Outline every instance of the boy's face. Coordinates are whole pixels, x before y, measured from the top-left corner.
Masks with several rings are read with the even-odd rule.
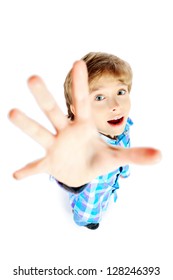
[[[112,138],[123,133],[129,113],[131,105],[130,98],[128,90],[128,86],[124,84],[113,76],[109,75],[104,75],[99,78],[94,80],[90,85],[90,99],[93,117],[97,128],[99,132]]]

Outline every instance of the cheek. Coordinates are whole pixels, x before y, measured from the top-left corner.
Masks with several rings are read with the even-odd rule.
[[[92,117],[97,127],[99,127],[100,123],[102,123],[102,122],[104,119],[104,109],[99,107],[99,108],[96,106],[91,106]]]
[[[124,106],[124,107],[127,113],[129,113],[129,112],[131,108],[131,102],[129,98],[125,101]]]
[[[92,107],[91,110],[92,112],[92,116],[94,120],[96,120],[100,118],[101,116],[101,111],[97,109],[99,108],[96,108]]]
[[[128,106],[128,111],[130,111],[131,107],[131,103],[129,99]]]

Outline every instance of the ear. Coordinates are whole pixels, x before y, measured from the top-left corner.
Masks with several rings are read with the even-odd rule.
[[[73,105],[70,105],[70,109],[71,111],[75,116],[75,109]]]

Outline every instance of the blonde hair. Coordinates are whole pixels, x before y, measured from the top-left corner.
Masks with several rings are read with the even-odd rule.
[[[98,52],[90,52],[80,59],[85,61],[87,67],[88,73],[88,79],[89,85],[94,82],[95,79],[100,77],[105,74],[109,74],[116,77],[117,78],[122,82],[128,86],[128,88],[129,92],[130,92],[132,84],[132,70],[129,64],[125,61],[114,55],[106,53]],[[64,94],[66,102],[66,104],[68,112],[68,117],[72,120],[74,120],[74,115],[72,111],[71,110],[70,105],[72,105],[72,97],[71,93],[72,83],[72,78],[71,74],[72,70],[70,70],[65,80],[64,85]]]

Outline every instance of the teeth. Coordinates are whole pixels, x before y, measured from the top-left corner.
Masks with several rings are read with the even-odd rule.
[[[122,118],[122,116],[120,117],[116,117],[111,120],[117,120]]]
[[[123,118],[121,117],[115,117],[114,120],[117,120]]]

